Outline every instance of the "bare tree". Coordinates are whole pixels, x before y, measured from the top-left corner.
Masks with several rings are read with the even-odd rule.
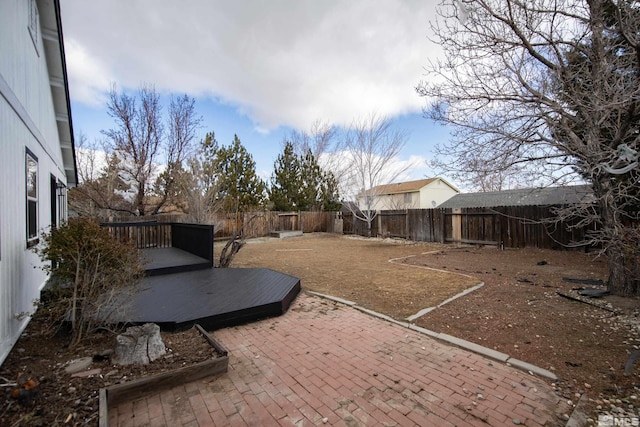
[[[300,131],[294,130],[285,137],[283,141],[283,148],[288,143],[292,144],[294,154],[304,157],[311,153],[323,171],[330,172],[338,183],[344,182],[345,177],[349,174],[348,169],[341,154],[344,147],[344,139],[339,129],[325,121],[317,120],[311,125],[309,131]]]
[[[176,173],[175,182],[176,180],[177,203],[180,208],[185,214],[185,219],[190,222],[200,224],[213,224],[216,229],[221,225],[216,214],[222,211],[222,203],[217,199],[218,191],[217,181],[213,180],[207,183],[208,179],[204,175],[204,169],[201,160],[194,156],[187,160],[187,168]]]
[[[316,159],[325,154],[334,151],[338,148],[339,142],[337,138],[338,132],[336,128],[323,121],[317,120],[311,126],[309,132],[293,130],[287,137],[283,143],[286,144],[288,141],[293,147],[294,153],[300,156],[304,156],[310,151]]]
[[[454,130],[451,141],[438,149],[440,154],[448,156],[450,168],[468,172],[507,171],[517,166],[536,175],[538,183],[561,183],[577,178],[592,184],[594,202],[563,210],[560,215],[577,217],[579,226],[596,224],[599,231],[591,233],[585,244],[600,245],[607,256],[609,264],[609,289],[617,294],[636,295],[640,293],[638,270],[639,245],[637,227],[625,225],[638,219],[638,170],[623,167],[629,157],[620,153],[621,146],[638,151],[640,132],[640,40],[640,11],[632,0],[446,0],[438,8],[439,19],[431,25],[438,44],[443,47],[445,59],[431,63],[427,68],[428,79],[417,88],[419,94],[428,98],[431,105],[424,110],[431,118],[452,126]],[[612,174],[612,170],[625,173]]]
[[[366,117],[354,121],[348,130],[345,138],[344,147],[348,166],[346,180],[351,191],[343,194],[350,194],[358,204],[350,203],[346,204],[355,217],[367,223],[367,235],[371,238],[371,225],[377,214],[379,196],[384,184],[390,183],[397,179],[412,166],[399,161],[399,155],[407,140],[405,132],[395,128],[392,121],[388,118],[373,113]]]
[[[520,188],[526,188],[537,184],[538,180],[537,174],[522,165],[513,165],[507,169],[488,169],[481,159],[476,159],[471,161],[474,166],[472,173],[466,173],[452,174],[460,185],[466,185],[478,191],[484,192],[497,191]]]
[[[103,149],[103,145],[97,141],[89,142],[85,134],[80,133],[76,141],[77,167],[79,179],[79,185],[70,190],[68,198],[69,208],[78,215],[94,217],[105,217],[115,212],[129,212],[132,204],[126,198],[128,186],[125,182],[121,180],[118,171],[119,159],[114,155],[109,156]]]
[[[159,213],[170,201],[175,189],[175,179],[174,172],[189,155],[196,131],[202,121],[194,109],[194,100],[185,95],[181,97],[171,99],[165,125],[159,95],[152,86],[144,85],[139,90],[137,96],[130,96],[123,92],[119,94],[114,86],[111,90],[107,108],[109,115],[114,119],[115,127],[103,132],[107,139],[104,149],[114,160],[113,166],[120,180],[128,186],[129,205],[115,207],[98,200],[93,200],[104,208],[125,211],[131,214],[140,216]]]

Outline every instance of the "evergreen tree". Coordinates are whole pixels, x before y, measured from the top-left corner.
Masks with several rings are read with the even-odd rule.
[[[218,182],[218,195],[225,210],[229,212],[245,212],[263,207],[265,200],[265,184],[256,172],[255,163],[251,155],[242,144],[238,136],[234,135],[234,142],[227,147],[223,145],[216,150],[215,174]]]
[[[215,134],[213,131],[207,133],[204,140],[201,143],[199,158],[200,156],[199,164],[202,180],[201,186],[206,194],[214,191],[217,186],[217,157],[219,148],[219,144],[215,138]]]
[[[339,211],[342,205],[339,194],[339,189],[338,182],[333,172],[329,171],[324,173],[321,191],[321,198],[323,210],[328,211]]]
[[[339,197],[337,189],[337,182],[332,174],[324,172],[309,149],[304,156],[295,154],[293,144],[287,141],[283,152],[274,163],[274,172],[271,179],[271,185],[269,194],[275,210],[283,211],[296,210],[310,211],[317,210],[330,210],[339,208]]]
[[[287,141],[283,153],[279,155],[274,164],[274,172],[271,178],[271,185],[269,191],[269,198],[272,203],[276,211],[290,211],[299,209],[299,193],[301,186],[300,178],[301,174],[301,167],[298,156],[294,154],[293,145]]]
[[[313,211],[324,210],[332,210],[339,206],[339,197],[337,189],[337,183],[332,173],[323,171],[312,152],[308,150],[304,157],[301,157],[301,178],[302,182],[301,191],[301,205],[305,206],[305,210]]]

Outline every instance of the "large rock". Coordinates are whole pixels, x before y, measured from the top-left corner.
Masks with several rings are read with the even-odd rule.
[[[166,353],[166,350],[160,334],[160,329],[158,325],[153,323],[148,323],[141,326],[128,327],[124,334],[117,335],[115,352],[113,362],[122,365],[138,364],[145,365],[157,359]]]

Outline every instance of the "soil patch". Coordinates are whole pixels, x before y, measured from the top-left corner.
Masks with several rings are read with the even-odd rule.
[[[192,365],[220,356],[195,328],[180,332],[160,332],[168,353],[148,365],[140,366],[136,365],[120,366],[111,364],[108,357],[103,357],[99,354],[115,347],[115,334],[105,332],[96,334],[82,346],[70,351],[67,346],[67,338],[61,335],[50,337],[46,326],[36,314],[0,369],[0,379],[4,384],[2,389],[6,396],[0,412],[0,426],[98,426],[99,389]],[[78,375],[69,375],[64,368],[72,361],[83,357],[93,358],[90,366]],[[21,396],[17,399],[10,396],[12,391],[20,388],[12,383],[34,381],[35,387],[26,392],[22,386]]]
[[[439,246],[396,239],[368,239],[355,236],[339,236],[331,234],[315,233],[287,239],[261,239],[246,245],[234,260],[232,267],[266,267],[292,275],[301,279],[303,288],[353,301],[360,305],[398,319],[404,319],[427,307],[434,307],[451,297],[479,283],[479,278],[442,271],[411,263],[411,259],[420,254],[440,250]]]

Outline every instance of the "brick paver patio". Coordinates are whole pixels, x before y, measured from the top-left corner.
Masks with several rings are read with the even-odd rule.
[[[242,326],[215,331],[212,335],[230,351],[229,372],[218,377],[194,382],[110,409],[110,426],[293,426],[322,425],[365,426],[507,426],[511,425],[542,426],[562,425],[559,416],[567,410],[564,404],[544,381],[527,373],[458,348],[452,347],[416,332],[371,316],[349,307],[313,296],[300,294],[287,313],[282,316]]]

